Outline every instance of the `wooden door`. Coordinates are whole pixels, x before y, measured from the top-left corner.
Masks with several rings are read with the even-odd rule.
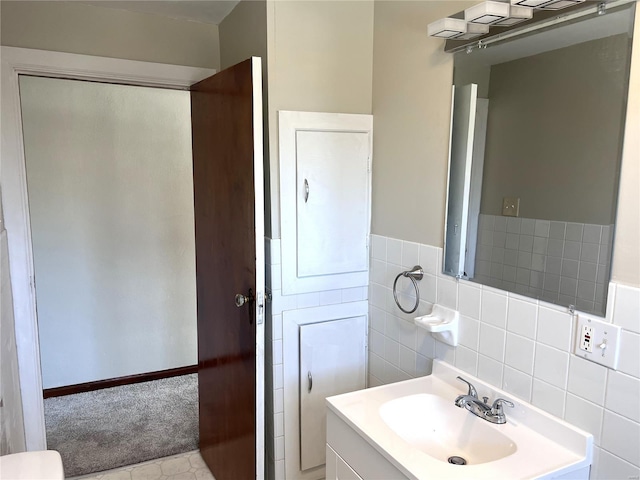
[[[191,92],[196,257],[199,379],[200,449],[202,456],[217,480],[249,479],[263,476],[263,359],[264,237],[263,212],[261,67],[259,58],[252,58],[193,85]],[[247,302],[240,306],[235,305],[237,294],[249,297]]]

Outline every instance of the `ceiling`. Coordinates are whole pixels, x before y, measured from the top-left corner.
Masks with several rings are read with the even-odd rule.
[[[239,2],[238,0],[202,0],[198,1],[184,0],[160,0],[148,1],[126,0],[115,1],[105,0],[99,0],[97,1],[80,1],[80,3],[96,6],[159,15],[172,18],[199,22],[217,25],[228,15]]]

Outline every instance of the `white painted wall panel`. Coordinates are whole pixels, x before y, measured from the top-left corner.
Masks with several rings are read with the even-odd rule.
[[[189,92],[21,76],[20,82],[36,282],[37,302],[44,389],[59,386],[196,364],[195,270]]]

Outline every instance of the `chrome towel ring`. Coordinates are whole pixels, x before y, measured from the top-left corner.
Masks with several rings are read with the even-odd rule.
[[[393,294],[395,302],[399,309],[406,314],[410,314],[416,311],[419,305],[420,299],[420,294],[418,285],[416,281],[422,280],[424,273],[423,268],[419,265],[415,265],[412,270],[402,272],[396,276],[393,286]],[[416,299],[415,304],[411,310],[405,310],[400,304],[397,294],[397,281],[402,277],[406,277],[410,279],[414,287],[416,295]]]

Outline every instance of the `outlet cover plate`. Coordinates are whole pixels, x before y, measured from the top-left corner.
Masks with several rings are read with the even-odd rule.
[[[621,327],[583,315],[577,315],[577,336],[575,344],[574,353],[578,356],[615,370],[618,363]]]
[[[519,217],[519,209],[520,197],[503,197],[503,202],[502,215],[506,216]]]

